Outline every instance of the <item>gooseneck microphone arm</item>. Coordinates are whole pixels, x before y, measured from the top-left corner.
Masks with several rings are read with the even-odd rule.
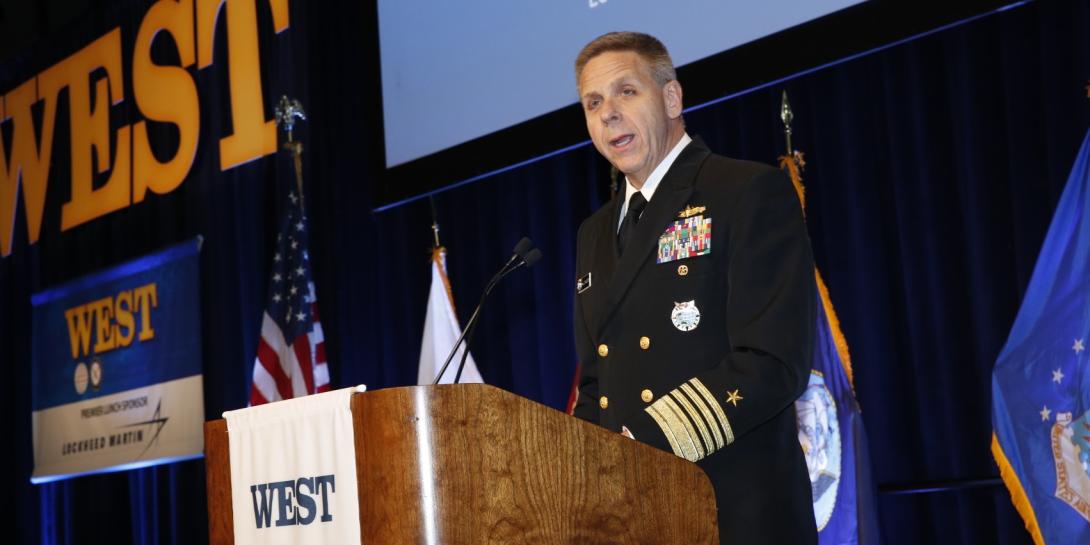
[[[475,312],[469,323],[467,323],[465,346],[454,380],[455,384],[459,383],[462,372],[465,366],[470,349],[470,345],[476,328],[478,312]],[[519,268],[524,266],[528,268],[533,266],[537,261],[541,259],[542,255],[540,249],[534,248],[527,253],[497,279],[496,283],[508,274]],[[495,284],[492,284],[482,297],[482,298],[477,310],[479,311],[483,306],[484,299]]]
[[[540,258],[540,251],[533,248],[533,244],[529,238],[523,237],[515,247],[512,255],[503,266],[492,278],[485,287],[479,302],[461,334],[450,351],[443,365],[434,380],[432,384],[438,384],[445,373],[457,352],[458,348],[474,329],[484,303],[491,291],[504,277],[522,266],[530,264]],[[465,349],[455,382],[460,378],[460,374],[468,353],[468,342]],[[528,258],[536,252],[536,256],[531,262]]]

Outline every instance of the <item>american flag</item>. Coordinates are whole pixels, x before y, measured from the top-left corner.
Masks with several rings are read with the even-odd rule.
[[[266,308],[262,321],[261,334],[254,366],[250,405],[256,405],[330,390],[329,370],[325,355],[323,331],[319,319],[317,301],[312,279],[308,252],[306,220],[301,198],[293,191],[289,196],[290,203],[280,226],[273,263]]]

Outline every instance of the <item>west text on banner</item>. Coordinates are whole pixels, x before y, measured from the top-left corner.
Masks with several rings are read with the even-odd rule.
[[[1057,207],[1012,329],[994,367],[992,381],[993,454],[1014,503],[1037,545],[1090,543],[1090,374],[1087,365],[1086,343],[1090,338],[1090,144],[1090,132],[1084,140]]]
[[[303,207],[303,200],[295,192],[291,192],[280,224],[269,284],[267,304],[262,319],[259,343],[254,365],[249,404],[254,405],[326,391],[330,390],[330,373],[325,353],[324,334],[319,318],[317,299],[312,278],[309,258],[307,220]]]
[[[199,294],[199,238],[142,258],[68,283],[33,296],[32,385],[34,461],[33,482],[44,482],[91,473],[122,470],[199,457],[203,449],[203,402]]]
[[[418,384],[432,384],[451,349],[462,333],[455,312],[454,301],[446,271],[446,250],[442,247],[433,249],[432,266],[432,276],[427,305],[418,372]],[[471,354],[469,354],[459,382],[464,383],[483,383],[482,378]],[[446,384],[453,383],[463,352],[469,348],[463,344],[454,355],[452,363],[445,372],[440,383]]]
[[[364,391],[365,387],[359,386],[226,412],[230,458],[235,545],[360,543],[360,533],[354,437],[350,404],[352,394]]]
[[[816,320],[811,374],[807,388],[795,403],[800,441],[805,455],[811,483],[815,516],[821,545],[867,545],[877,542],[875,502],[861,412],[853,390],[850,353],[825,284],[819,271],[815,268],[819,312]],[[805,196],[800,170],[805,165],[801,152],[780,158],[781,167],[787,171],[802,204],[805,208]]]

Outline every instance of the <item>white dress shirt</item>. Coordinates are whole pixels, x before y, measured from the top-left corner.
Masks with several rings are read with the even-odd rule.
[[[686,132],[679,141],[666,156],[656,167],[648,177],[641,188],[637,190],[631,183],[626,176],[626,183],[625,198],[620,213],[617,229],[619,231],[620,227],[623,222],[627,212],[628,204],[632,195],[638,191],[642,193],[644,197],[649,203],[654,193],[662,179],[680,153],[692,140]]]

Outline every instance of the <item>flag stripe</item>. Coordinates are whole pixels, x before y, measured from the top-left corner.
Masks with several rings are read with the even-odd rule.
[[[251,390],[250,406],[254,406],[259,405],[269,402],[260,392],[257,387],[253,387]]]
[[[268,373],[262,365],[255,365],[253,377],[253,384],[251,390],[251,399],[258,398],[264,400],[263,402],[275,401],[281,399],[275,380]]]
[[[302,336],[295,339],[293,344],[294,352],[300,371],[299,375],[305,386],[301,395],[306,395],[314,393],[314,384],[312,372],[311,347],[309,340],[306,336]]]
[[[261,372],[265,373],[271,380],[277,393],[276,399],[286,399],[292,397],[292,393],[291,380],[283,368],[283,363],[277,352],[268,344],[265,337],[262,337],[259,342],[258,351],[258,365],[255,365],[255,383]],[[259,385],[265,383],[265,381],[260,381]],[[266,398],[270,398],[267,394]]]

